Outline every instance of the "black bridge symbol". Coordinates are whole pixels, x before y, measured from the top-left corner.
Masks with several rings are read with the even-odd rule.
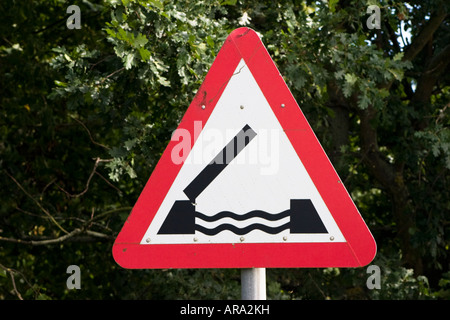
[[[260,210],[254,210],[244,214],[238,214],[227,211],[223,211],[211,216],[206,215],[196,211],[196,199],[206,188],[247,145],[256,136],[256,132],[247,124],[237,134],[216,156],[194,179],[183,191],[190,200],[176,200],[157,234],[193,234],[197,231],[210,236],[217,234],[224,230],[229,230],[238,235],[243,235],[248,233],[253,230],[258,229],[270,234],[277,234],[284,230],[289,229],[291,234],[312,233],[328,233],[313,204],[310,199],[290,199],[290,208],[280,213],[273,214]],[[255,223],[243,228],[239,228],[231,224],[221,224],[211,230],[195,223],[196,218],[208,222],[217,221],[225,217],[240,221],[256,217],[261,218],[268,221],[268,224]],[[269,225],[270,222],[280,220],[290,215],[290,221],[280,226],[274,227]]]

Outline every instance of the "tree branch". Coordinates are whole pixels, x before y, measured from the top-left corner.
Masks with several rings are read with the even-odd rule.
[[[90,131],[87,127],[83,122],[79,120],[74,117],[71,116],[71,118],[78,122],[87,132],[92,143],[94,144],[102,147],[109,150],[110,148],[107,146],[102,144],[95,141],[92,136]]]
[[[411,102],[423,103],[428,102],[432,93],[434,87],[440,75],[446,70],[449,65],[450,61],[450,45],[448,45],[437,54],[433,56],[427,66],[426,70],[422,74],[418,81],[418,83]]]
[[[35,241],[37,240],[26,240],[10,238],[2,237],[0,235],[0,240],[4,241],[17,243],[21,244],[36,245],[46,245],[59,243],[64,241],[70,238],[83,232],[83,230],[78,228],[73,230],[73,231],[55,239],[41,240]]]
[[[333,112],[333,116],[329,117],[330,128],[332,132],[332,143],[333,145],[330,156],[337,167],[338,172],[339,171],[342,157],[341,146],[348,145],[349,125],[349,113],[348,104],[341,91],[335,81],[328,81],[327,86],[327,91],[329,95],[329,101],[328,106]]]
[[[0,263],[0,268],[4,269],[4,270],[10,274],[11,280],[13,287],[13,291],[16,296],[21,300],[24,300],[20,293],[17,289],[15,281],[15,273],[20,273],[17,271],[12,269],[5,266],[1,264]]]
[[[10,274],[12,282],[13,288],[13,292],[17,295],[20,300],[24,300],[23,299],[16,286],[15,280],[15,276],[16,274],[21,276],[23,281],[30,287],[30,289],[34,291],[36,295],[39,294],[39,291],[34,288],[34,287],[28,280],[23,273],[19,271],[12,268],[7,267],[0,263],[0,267]]]
[[[359,111],[360,121],[361,150],[363,155],[363,160],[372,172],[377,180],[387,189],[389,190],[393,183],[395,175],[393,166],[385,160],[379,150],[377,132],[372,123],[376,117],[376,112],[372,105],[365,110]]]
[[[436,14],[432,15],[432,16],[428,22],[411,44],[406,50],[402,60],[406,61],[412,61],[421,51],[432,37],[435,32],[439,27],[446,17],[448,15],[442,7],[437,10]]]
[[[389,23],[387,23],[385,24],[388,31],[388,35],[389,41],[390,39],[392,43],[396,53],[399,52],[400,52],[400,46],[397,40],[397,35]],[[403,39],[403,35],[401,34],[402,39]],[[400,29],[401,31],[401,28]]]
[[[393,165],[387,161],[379,150],[377,139],[377,132],[372,123],[376,115],[376,110],[370,105],[366,110],[359,110],[361,134],[360,132],[361,142],[361,150],[363,153],[363,161],[376,179],[388,193],[392,202],[394,218],[398,226],[398,236],[401,242],[402,249],[404,252],[405,261],[408,266],[414,266],[418,272],[421,272],[422,266],[422,261],[420,256],[411,245],[411,236],[409,232],[410,228],[415,227],[415,222],[414,217],[408,209],[409,201],[409,191],[403,177],[403,164],[399,164]]]
[[[102,83],[107,80],[107,79],[111,77],[117,73],[121,72],[121,71],[125,70],[125,67],[123,67],[111,73],[101,80],[101,84]]]
[[[10,242],[15,243],[36,246],[49,245],[56,244],[73,239],[76,235],[86,234],[91,237],[105,239],[109,240],[113,239],[113,237],[105,234],[94,231],[89,230],[85,230],[82,228],[76,228],[71,232],[58,238],[41,240],[27,240],[19,239],[4,237],[0,236],[0,241]]]
[[[37,240],[29,240],[19,239],[4,237],[0,236],[0,241],[4,241],[9,242],[21,244],[37,246],[44,245],[50,245],[60,243],[74,238],[79,235],[85,234],[91,237],[109,240],[113,239],[113,237],[109,235],[87,229],[93,222],[113,213],[125,210],[131,210],[133,207],[123,207],[121,208],[114,209],[103,212],[99,215],[93,216],[88,220],[84,222],[82,226],[71,231],[71,232],[59,237],[53,239]]]
[[[68,231],[63,228],[54,218],[49,212],[49,211],[44,208],[41,204],[41,203],[31,196],[17,180],[5,170],[5,172],[28,197],[34,201],[37,205],[49,218],[60,230],[67,234],[68,234]]]
[[[443,8],[439,8],[441,9],[437,10],[438,13],[432,16],[428,23],[422,30],[417,37],[414,38],[413,41],[406,49],[403,56],[402,61],[412,61],[432,39],[433,35],[447,16],[447,14]],[[383,89],[389,90],[394,82],[394,79],[393,79],[379,86]]]
[[[63,188],[57,184],[58,188],[65,193],[70,197],[72,197],[76,198],[81,196],[85,194],[89,189],[90,183],[93,176],[96,172],[98,166],[100,162],[109,162],[113,160],[109,159],[102,159],[98,157],[95,160],[94,166],[87,180],[86,185],[84,190],[77,194],[72,194],[67,191]]]

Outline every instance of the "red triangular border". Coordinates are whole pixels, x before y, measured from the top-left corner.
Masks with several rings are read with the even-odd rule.
[[[182,166],[173,163],[171,159],[171,150],[179,142],[171,141],[159,161],[113,246],[113,255],[116,262],[124,268],[148,269],[153,268],[244,268],[259,267],[266,268],[329,267],[357,267],[366,265],[372,261],[376,253],[376,243],[370,232],[290,91],[256,32],[248,28],[238,28],[230,34],[218,54],[203,83],[177,128],[189,130],[194,140],[194,121],[206,123],[222,93],[241,59],[246,63],[305,167],[347,242],[311,243],[251,243],[215,244],[139,244]]]

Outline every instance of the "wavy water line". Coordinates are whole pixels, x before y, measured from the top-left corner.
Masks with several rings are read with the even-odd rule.
[[[222,219],[226,217],[231,218],[238,221],[241,221],[256,217],[264,219],[270,221],[274,221],[279,220],[288,216],[290,216],[291,211],[288,209],[284,211],[277,214],[273,214],[260,210],[254,210],[249,212],[245,214],[238,214],[228,211],[223,211],[211,216],[206,215],[199,212],[195,212],[195,217],[208,222],[213,222]]]
[[[278,220],[270,221],[263,219],[259,217],[252,217],[245,220],[239,221],[233,219],[229,217],[224,217],[220,219],[215,221],[209,222],[199,219],[195,218],[195,224],[203,227],[208,229],[212,229],[220,225],[225,224],[230,224],[235,226],[238,228],[243,228],[253,224],[261,224],[265,225],[269,227],[277,227],[290,222],[290,217],[288,216]]]
[[[261,224],[253,224],[243,228],[239,228],[233,225],[229,224],[224,224],[220,225],[215,228],[211,229],[205,228],[203,226],[197,225],[195,227],[196,231],[198,231],[206,235],[212,236],[217,234],[225,230],[229,230],[237,235],[244,235],[254,230],[260,230],[269,234],[275,234],[279,233],[284,230],[288,229],[290,226],[290,222],[278,227],[269,227],[265,225]]]

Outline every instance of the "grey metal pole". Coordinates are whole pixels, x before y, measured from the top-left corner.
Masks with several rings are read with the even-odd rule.
[[[266,268],[249,268],[247,269],[241,269],[241,300],[266,300]]]

